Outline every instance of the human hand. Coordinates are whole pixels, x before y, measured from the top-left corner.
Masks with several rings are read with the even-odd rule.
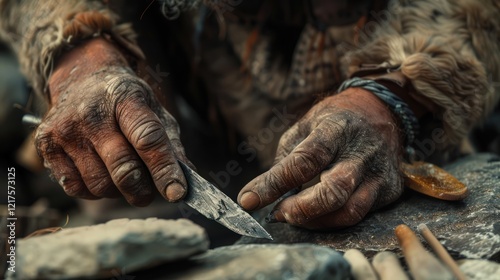
[[[168,201],[179,201],[185,194],[187,185],[181,168],[177,163],[177,159],[190,164],[185,155],[179,136],[179,129],[176,121],[158,102],[149,86],[132,72],[118,49],[104,39],[94,39],[73,50],[61,58],[57,67],[49,80],[51,106],[36,134],[36,146],[45,166],[51,170],[53,175],[69,196],[88,199],[107,198],[123,196],[131,204],[137,206],[147,206],[154,197],[154,186]]]
[[[371,93],[363,89],[349,88],[343,92],[326,98],[317,104],[300,120],[285,133],[280,140],[274,167],[249,182],[240,192],[238,200],[245,210],[256,210],[272,203],[291,190],[299,188],[299,192],[284,199],[278,203],[270,214],[269,219],[274,222],[283,222],[311,229],[336,228],[351,226],[361,221],[369,211],[394,201],[402,194],[403,186],[399,166],[401,155],[401,136],[391,113],[384,103]],[[307,189],[302,186],[319,176],[319,181]]]

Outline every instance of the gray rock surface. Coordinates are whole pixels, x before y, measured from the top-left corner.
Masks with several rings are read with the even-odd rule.
[[[416,231],[417,225],[424,222],[455,258],[481,258],[500,261],[500,156],[484,154],[467,157],[445,168],[469,187],[470,195],[464,201],[454,202],[443,201],[408,190],[399,201],[389,207],[370,214],[364,221],[353,227],[333,232],[314,232],[290,226],[286,224],[265,224],[264,219],[271,209],[268,207],[257,213],[257,218],[264,223],[266,230],[273,236],[274,241],[244,237],[237,244],[262,243],[300,243],[307,242],[327,246],[343,251],[353,248],[358,249],[370,258],[378,251],[391,251],[401,254],[394,232],[396,226],[404,223]]]
[[[161,220],[154,218],[143,220],[120,219],[93,226],[64,229],[55,233],[27,239],[19,240],[17,248],[17,270],[15,275],[8,275],[12,279],[65,279],[95,276],[104,277],[123,274],[124,269],[128,272],[166,262],[187,258],[197,253],[207,251],[209,244],[204,229],[186,219],[172,220]]]
[[[459,266],[462,271],[466,275],[469,280],[500,280],[500,264],[491,261],[483,260],[473,260],[467,259],[469,260],[463,260],[459,261]]]
[[[277,279],[349,279],[350,273],[350,267],[346,260],[337,252],[329,248],[306,244],[298,244],[294,245],[241,245],[220,247],[190,259],[191,262],[181,269],[175,264],[175,268],[163,267],[165,279],[202,279],[206,280],[233,279],[237,280],[250,279],[258,279],[262,280]],[[162,274],[157,271],[156,275]]]

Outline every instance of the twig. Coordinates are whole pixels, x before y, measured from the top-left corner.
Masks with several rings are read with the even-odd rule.
[[[438,280],[453,279],[453,276],[449,270],[435,257],[425,249],[416,235],[407,225],[400,225],[396,227],[395,232],[399,243],[403,251],[407,263],[410,269],[413,279],[418,280],[429,280],[434,279]]]
[[[456,263],[446,250],[430,230],[425,224],[420,224],[417,228],[420,233],[428,243],[430,246],[441,260],[451,271],[455,277],[459,280],[463,280],[467,279]]]

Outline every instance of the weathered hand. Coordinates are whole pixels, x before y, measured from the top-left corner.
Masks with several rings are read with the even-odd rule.
[[[49,82],[51,97],[51,106],[36,134],[36,145],[45,165],[70,196],[89,199],[124,196],[129,203],[136,206],[144,206],[152,202],[155,186],[162,195],[170,201],[177,201],[185,195],[186,183],[183,173],[176,159],[189,163],[185,155],[179,137],[178,125],[174,119],[157,101],[150,87],[133,73],[119,51],[104,39],[94,39],[70,53],[61,59]]]
[[[362,89],[350,88],[340,94],[326,98],[317,104],[300,120],[285,133],[280,140],[274,167],[248,183],[241,191],[238,198],[239,203],[247,210],[255,210],[272,203],[291,190],[300,188],[299,192],[280,201],[270,215],[271,220],[282,222],[313,229],[346,227],[360,222],[370,210],[387,204],[395,200],[401,195],[403,188],[399,166],[401,151],[401,141],[397,126],[389,109],[376,97],[371,93]],[[318,177],[319,181],[307,189],[302,186]]]

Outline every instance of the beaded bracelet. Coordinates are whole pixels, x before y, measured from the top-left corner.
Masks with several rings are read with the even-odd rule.
[[[346,81],[339,87],[338,92],[340,92],[348,88],[355,87],[362,88],[371,92],[388,105],[392,112],[398,116],[402,124],[405,135],[405,141],[410,158],[413,150],[411,146],[419,130],[419,125],[418,120],[407,104],[399,97],[393,93],[386,87],[372,80],[366,80],[358,77],[355,77]]]

